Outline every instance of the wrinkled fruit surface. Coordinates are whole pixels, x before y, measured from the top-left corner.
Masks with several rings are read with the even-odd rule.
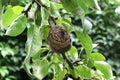
[[[60,26],[55,26],[51,27],[49,34],[48,39],[49,44],[52,50],[57,53],[64,53],[70,49],[71,47],[71,41],[69,33],[62,27]]]

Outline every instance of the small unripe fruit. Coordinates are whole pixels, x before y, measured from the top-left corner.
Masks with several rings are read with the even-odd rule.
[[[70,49],[71,47],[71,41],[69,33],[62,27],[60,26],[55,26],[51,27],[49,34],[48,39],[49,44],[52,50],[57,53],[64,53]]]

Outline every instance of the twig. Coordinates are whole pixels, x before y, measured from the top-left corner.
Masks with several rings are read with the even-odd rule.
[[[51,26],[50,21],[51,20],[52,20],[55,26],[57,24],[55,20],[57,20],[52,16],[50,16],[48,21]]]
[[[32,6],[35,1],[33,0],[32,1],[31,3],[26,10],[22,11],[22,13],[24,13],[28,18],[28,13],[30,10]]]
[[[80,77],[76,78],[75,78],[70,74],[66,74],[64,78],[62,79],[64,80],[68,80],[66,79],[70,78],[74,80],[80,80]]]
[[[78,57],[81,57],[79,56],[83,53],[81,52],[85,49],[82,48],[80,52],[78,53]]]
[[[43,7],[47,9],[49,12],[50,16],[48,21],[51,27],[50,21],[51,19],[56,26],[56,22],[54,17],[52,16],[51,15],[49,7],[42,3],[41,0],[35,0],[36,4],[38,4],[38,5]]]
[[[45,5],[40,1],[42,0],[34,0],[38,5],[43,7],[47,9],[49,9],[49,7]]]
[[[50,15],[49,20],[48,21],[50,25],[50,21],[51,19],[56,26],[56,20],[55,22],[56,19],[52,16],[51,16],[49,7],[42,3],[41,0],[32,0],[31,4],[30,4],[26,10],[22,11],[22,13],[24,13],[28,18],[28,13],[30,10],[34,2],[39,6],[41,7],[41,6],[47,9]]]
[[[66,59],[66,62],[70,65],[68,66],[72,69],[74,69],[72,62],[69,60],[65,54],[66,53],[62,53],[62,55],[64,59],[65,61]]]

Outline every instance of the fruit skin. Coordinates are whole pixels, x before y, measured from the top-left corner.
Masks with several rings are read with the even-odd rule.
[[[71,47],[71,41],[69,33],[61,26],[55,26],[51,27],[49,34],[48,39],[49,44],[52,50],[53,51],[57,53],[64,53],[70,49]]]

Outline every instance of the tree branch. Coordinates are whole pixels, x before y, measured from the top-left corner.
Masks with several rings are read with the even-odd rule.
[[[35,1],[33,0],[32,1],[31,3],[26,10],[22,11],[22,13],[24,13],[28,18],[28,13],[30,10],[32,6]]]
[[[76,78],[75,78],[70,74],[66,74],[64,78],[62,79],[64,80],[68,80],[66,79],[70,78],[74,80],[81,80],[80,77]]]
[[[38,5],[44,7],[44,8],[49,9],[49,7],[42,3],[41,0],[34,0]]]
[[[72,69],[74,69],[72,62],[69,60],[65,54],[66,53],[62,53],[62,55],[64,59],[65,61],[66,59],[66,62],[70,65],[68,66]]]

